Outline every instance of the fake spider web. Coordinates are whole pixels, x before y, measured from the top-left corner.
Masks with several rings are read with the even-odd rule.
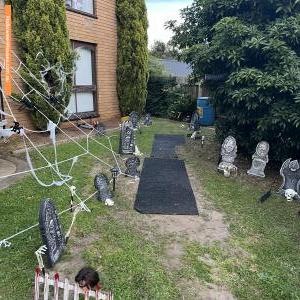
[[[70,120],[67,114],[67,107],[63,101],[57,99],[64,94],[64,87],[68,74],[64,72],[63,65],[59,62],[52,66],[44,57],[42,51],[37,54],[36,59],[44,58],[45,63],[41,65],[40,78],[37,78],[15,53],[13,50],[12,54],[18,62],[18,68],[10,67],[14,75],[12,79],[13,85],[20,95],[20,99],[13,95],[9,97],[21,104],[25,102],[28,103],[48,121],[47,130],[34,130],[24,127],[20,127],[9,101],[1,86],[0,89],[9,113],[0,110],[1,116],[13,118],[16,127],[16,131],[0,128],[0,134],[9,138],[13,134],[19,134],[24,146],[27,161],[30,169],[22,172],[18,172],[5,176],[1,176],[0,179],[11,177],[30,172],[37,183],[43,187],[62,186],[66,186],[70,191],[72,200],[74,196],[78,201],[73,208],[79,208],[83,211],[90,211],[85,203],[94,196],[97,192],[93,193],[83,200],[77,193],[75,186],[71,185],[72,177],[71,173],[81,156],[90,156],[99,162],[111,171],[112,168],[116,167],[118,171],[118,176],[125,175],[123,176],[132,177],[123,172],[121,166],[124,162],[120,154],[115,152],[112,145],[111,139],[115,135],[109,136],[104,132],[100,132],[95,128],[91,128],[91,132],[87,133],[76,124]],[[57,130],[64,136],[81,149],[83,153],[58,161],[58,155],[56,135]],[[48,131],[54,153],[54,160],[50,161],[46,156],[32,140],[27,133],[46,133]],[[38,95],[50,107],[60,116],[57,124],[51,121],[43,111],[35,105],[31,99],[34,95]],[[47,83],[46,79],[48,72],[55,72],[58,79],[59,89],[54,94],[55,99],[64,110],[63,114],[52,104],[53,88]],[[58,126],[61,120],[66,121],[70,126],[79,130],[86,140],[84,146],[80,143],[65,130]],[[111,154],[115,164],[113,165],[91,152],[90,147],[91,142],[95,143],[103,148],[107,152]],[[1,240],[0,241],[0,247],[10,247],[12,239],[38,226],[38,224],[35,224]],[[38,154],[43,161],[47,164],[41,167],[35,168],[31,159],[29,147],[33,148]],[[36,172],[41,170],[50,170],[52,177],[54,173],[57,178],[53,178],[52,182],[46,182],[40,178]],[[40,87],[42,92],[33,87],[20,73],[23,68]],[[95,133],[103,137],[108,141],[108,146],[102,143],[91,135]],[[66,172],[62,172],[59,166],[67,162],[71,162],[70,169]],[[81,121],[86,123],[77,113],[71,114]],[[0,60],[0,67],[5,71],[5,62]],[[71,207],[60,212],[58,216],[71,210]],[[26,86],[30,92],[25,93],[21,86]],[[69,233],[74,222],[74,219],[68,232]],[[109,129],[114,131],[120,127]],[[0,42],[4,43],[1,37]]]

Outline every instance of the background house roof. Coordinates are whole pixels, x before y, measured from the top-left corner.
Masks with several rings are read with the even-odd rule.
[[[168,73],[173,76],[179,78],[187,78],[190,74],[191,76],[192,71],[191,67],[187,64],[182,62],[180,62],[174,59],[160,59],[161,64],[162,64],[167,72]]]

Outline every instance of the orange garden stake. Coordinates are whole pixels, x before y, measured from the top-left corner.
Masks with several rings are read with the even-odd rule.
[[[11,71],[12,63],[12,54],[11,56],[12,50],[12,14],[11,5],[5,5],[5,92],[7,96],[11,96],[12,90],[12,75]]]

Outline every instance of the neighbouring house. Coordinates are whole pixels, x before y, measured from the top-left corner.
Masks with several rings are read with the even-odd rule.
[[[159,61],[163,66],[166,72],[167,73],[171,76],[175,77],[177,83],[185,87],[187,93],[191,95],[191,98],[195,99],[199,97],[200,96],[207,96],[207,91],[206,89],[201,82],[192,84],[189,83],[189,78],[192,74],[192,68],[187,64],[183,62],[178,61],[174,59],[160,59]]]
[[[115,0],[66,0],[67,14],[67,22],[71,44],[77,51],[79,58],[76,63],[76,68],[73,91],[68,109],[71,113],[75,113],[83,119],[89,119],[98,120],[104,123],[115,119],[120,116],[117,93],[116,86],[117,88],[116,68],[117,64],[117,23],[115,10],[116,6]],[[11,104],[18,121],[23,125],[29,128],[33,127],[30,117],[30,111],[23,109],[20,110],[20,105],[12,101]],[[2,1],[0,3],[0,28],[4,27],[4,5]],[[0,44],[0,62],[3,62],[4,56],[4,45],[2,41]],[[13,38],[13,50],[18,53],[18,47],[16,42]],[[18,61],[13,58],[13,67],[18,67]],[[4,31],[1,28],[0,37],[3,42],[4,36]],[[4,81],[4,77],[2,73],[2,82]]]

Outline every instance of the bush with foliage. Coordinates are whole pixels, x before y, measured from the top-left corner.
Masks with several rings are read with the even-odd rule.
[[[117,87],[120,110],[123,115],[127,115],[132,111],[142,112],[145,106],[147,92],[148,70],[147,30],[148,26],[147,15],[145,0],[137,0],[133,1],[129,0],[116,0],[117,8],[116,12],[118,23],[118,54],[117,77]]]
[[[271,159],[280,161],[290,157],[299,157],[300,149],[300,0],[294,0],[288,1],[280,0],[250,1],[246,0],[195,0],[191,6],[182,11],[184,22],[178,25],[173,21],[169,21],[169,27],[174,31],[173,45],[182,49],[182,58],[193,66],[195,77],[203,78],[205,74],[225,74],[225,81],[208,82],[219,116],[217,123],[217,131],[220,141],[229,134],[236,136],[241,149],[245,152],[253,152],[258,141],[265,140],[269,141],[271,145]]]
[[[29,84],[41,94],[47,94],[45,89],[49,89],[50,93],[51,104],[63,114],[64,107],[68,105],[70,97],[72,85],[72,74],[74,63],[74,54],[71,48],[66,21],[66,14],[65,1],[57,0],[12,0],[13,14],[14,32],[20,47],[20,56],[29,70],[22,68],[20,72],[22,76],[28,83],[23,86],[29,93],[32,89]],[[38,93],[30,93],[29,98],[33,105],[55,123],[59,121],[59,113],[52,108]],[[47,122],[46,118],[35,109],[32,114],[33,121],[37,128],[45,129]],[[42,76],[41,71],[48,65],[56,67]],[[42,85],[29,73],[31,72],[40,81],[44,80]],[[62,82],[61,71],[66,75],[65,81]],[[26,100],[26,104],[31,105]]]

